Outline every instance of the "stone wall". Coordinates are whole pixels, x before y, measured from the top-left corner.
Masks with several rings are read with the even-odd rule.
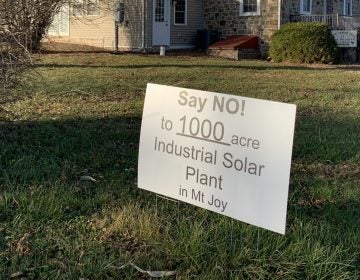
[[[204,6],[205,22],[208,29],[212,31],[219,31],[221,39],[233,35],[251,34],[259,36],[261,43],[261,51],[264,56],[268,49],[268,45],[271,37],[278,28],[278,0],[261,0],[261,7],[260,5],[261,14],[256,16],[240,16],[240,0],[204,0]]]

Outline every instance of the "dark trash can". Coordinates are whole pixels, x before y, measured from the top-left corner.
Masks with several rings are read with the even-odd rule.
[[[222,39],[221,32],[216,30],[213,30],[209,32],[209,43],[210,41],[209,45],[211,45],[221,40]]]
[[[206,29],[202,30],[197,30],[197,48],[200,49],[205,50],[209,47],[210,43],[210,34],[209,30],[205,30]]]

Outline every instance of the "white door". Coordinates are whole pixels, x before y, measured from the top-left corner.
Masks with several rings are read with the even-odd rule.
[[[153,46],[170,46],[170,0],[153,0]]]

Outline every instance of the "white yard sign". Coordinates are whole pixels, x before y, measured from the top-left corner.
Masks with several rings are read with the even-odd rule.
[[[353,48],[357,47],[357,31],[347,31],[333,30],[332,33],[334,37],[338,47],[343,48]]]
[[[143,116],[139,152],[138,179],[138,187],[150,191],[173,198],[267,229],[284,234],[285,230],[289,181],[296,109],[295,105],[202,91],[157,85],[148,83]]]

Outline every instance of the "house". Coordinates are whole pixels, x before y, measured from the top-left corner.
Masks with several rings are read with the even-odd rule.
[[[199,30],[207,30],[208,34],[215,34],[218,39],[224,38],[234,35],[256,35],[259,39],[259,47],[262,53],[266,53],[272,35],[284,23],[297,21],[314,22],[323,22],[333,29],[349,30],[356,29],[360,26],[360,0],[355,0],[74,0],[72,4],[62,8],[62,12],[57,15],[49,32],[50,37],[69,42],[89,44],[95,46],[113,49],[117,47],[129,50],[153,50],[161,46],[166,46],[171,49],[177,49],[194,48],[199,42]]]

